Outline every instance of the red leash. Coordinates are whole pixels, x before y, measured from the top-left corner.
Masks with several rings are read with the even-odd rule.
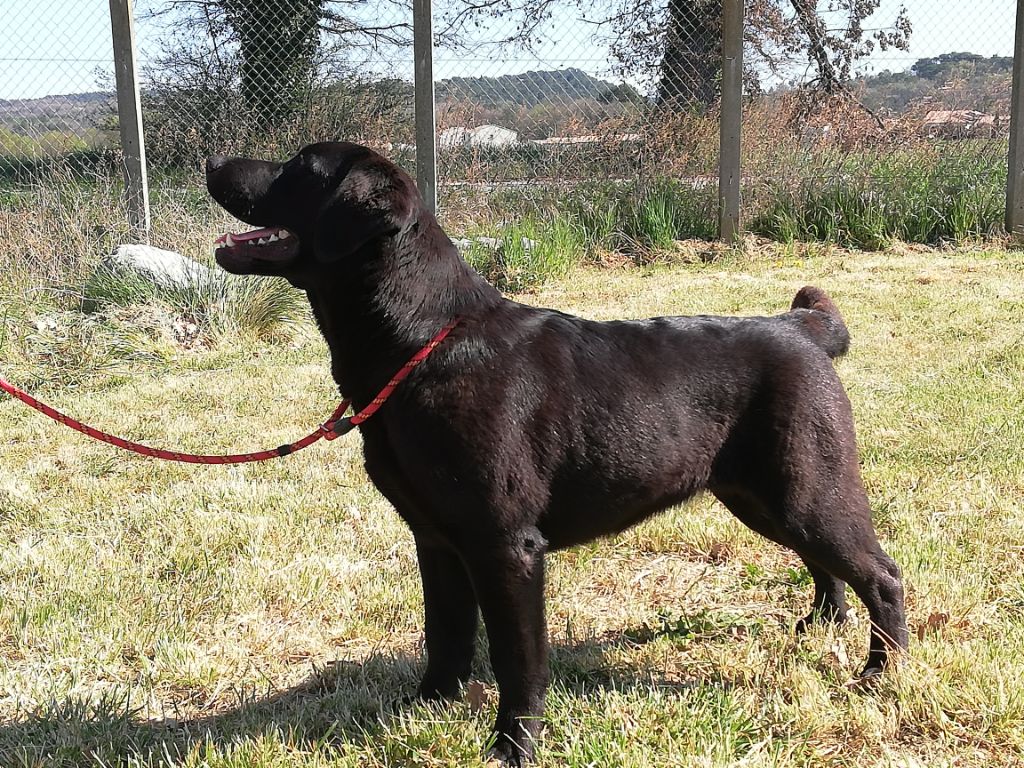
[[[0,388],[16,398],[58,422],[100,441],[146,456],[167,460],[199,464],[234,464],[260,461],[286,456],[311,445],[322,438],[332,440],[348,432],[371,417],[380,408],[401,382],[416,367],[425,360],[459,322],[461,318],[456,318],[443,328],[399,370],[370,403],[358,413],[350,417],[341,418],[351,403],[347,399],[342,401],[332,414],[329,420],[312,433],[295,442],[272,449],[250,453],[225,455],[198,455],[158,449],[118,437],[86,425],[48,406],[11,384],[0,375]]]

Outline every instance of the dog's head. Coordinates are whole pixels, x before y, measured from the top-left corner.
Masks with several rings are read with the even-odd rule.
[[[414,223],[422,209],[421,200],[410,177],[392,163],[366,147],[346,142],[326,142],[307,146],[285,163],[235,157],[213,156],[206,161],[207,188],[214,199],[233,216],[260,229],[244,233],[223,235],[217,242],[216,261],[231,273],[282,276],[302,288],[322,278],[331,267],[351,255],[380,253],[387,243]]]

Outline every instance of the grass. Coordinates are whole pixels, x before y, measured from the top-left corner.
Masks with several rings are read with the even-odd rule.
[[[466,253],[467,260],[504,291],[523,291],[535,289],[548,281],[562,277],[576,264],[632,261],[639,265],[678,257],[681,239],[715,237],[713,222],[714,195],[706,189],[663,178],[649,184],[604,184],[566,192],[549,188],[497,196],[489,209],[466,227],[471,235],[498,241],[496,245],[481,245],[477,239]]]
[[[470,245],[464,249],[466,259],[496,286],[505,291],[522,291],[534,288],[549,280],[564,277],[572,267],[585,257],[586,247],[581,227],[571,220],[557,216],[545,221],[535,216],[529,216],[521,220],[504,223],[492,230],[497,236],[488,238],[487,229],[481,229],[481,234],[471,239]]]
[[[236,277],[219,270],[196,274],[184,284],[162,284],[122,268],[102,264],[90,275],[82,290],[82,308],[88,312],[151,305],[163,306],[172,314],[195,326],[194,334],[208,336],[229,333],[247,332],[257,335],[268,335],[308,314],[308,305],[302,293],[282,280],[269,280],[252,276]]]
[[[309,314],[303,295],[283,282],[252,277],[240,278],[227,275],[213,265],[210,246],[217,235],[238,225],[202,194],[164,189],[154,197],[153,245],[176,250],[213,270],[212,278],[181,286],[159,285],[108,265],[105,258],[120,243],[133,242],[122,214],[117,185],[103,174],[80,178],[72,168],[63,168],[21,191],[0,198],[0,233],[4,242],[4,272],[0,277],[0,335],[8,371],[14,368],[34,382],[72,383],[95,372],[115,370],[134,358],[168,358],[180,344],[209,346],[225,335],[284,341]]]
[[[752,233],[783,243],[817,242],[878,252],[900,242],[939,245],[984,241],[1001,232],[1005,205],[1005,146],[999,141],[963,141],[951,150],[939,144],[916,141],[902,147],[843,153],[798,148],[790,157],[783,175],[763,176],[753,163],[744,182],[744,217]],[[486,206],[466,216],[459,215],[468,203],[463,199],[453,200],[450,227],[504,240],[502,248],[480,250],[470,256],[483,272],[508,290],[526,290],[565,273],[565,260],[600,262],[628,260],[641,264],[678,257],[680,240],[716,238],[717,186],[705,177],[567,185],[515,187],[489,195]],[[552,245],[548,253],[523,254],[521,249],[507,247],[522,237],[525,228],[530,239]],[[523,222],[506,231],[506,221]]]
[[[884,544],[905,570],[912,641],[909,659],[871,690],[847,686],[867,652],[864,609],[855,601],[852,626],[793,637],[788,627],[807,610],[811,588],[797,558],[749,532],[706,497],[613,538],[552,556],[547,601],[553,673],[542,766],[1017,766],[1024,758],[1024,423],[1024,259],[1018,251],[900,249],[872,254],[784,245],[731,253],[709,263],[569,267],[524,299],[597,318],[698,313],[773,313],[784,308],[799,285],[816,282],[832,292],[852,328],[854,349],[838,366],[857,417],[863,472]],[[72,433],[5,398],[0,407],[0,766],[246,768],[475,765],[497,704],[493,678],[483,657],[468,697],[445,705],[399,705],[422,669],[421,599],[411,535],[366,480],[356,434],[278,462],[230,468],[177,466],[128,456]],[[164,338],[156,355],[120,355],[116,340],[143,323],[135,314],[110,314],[91,330],[36,329],[30,301],[6,306],[0,354],[8,375],[37,387],[53,405],[106,429],[161,446],[224,452],[286,443],[325,417],[335,400],[324,347],[311,327],[300,322],[284,342],[221,333],[196,346]],[[116,363],[65,376],[83,339]]]
[[[861,152],[843,156],[805,157],[799,161],[794,180],[772,180],[751,196],[761,202],[752,206],[751,230],[780,241],[815,240],[878,251],[897,241],[930,244],[949,242],[960,243],[989,236],[1001,226],[1005,210],[1006,163],[1004,143],[989,141],[963,141],[949,151],[939,143],[913,143],[907,148],[875,153]]]

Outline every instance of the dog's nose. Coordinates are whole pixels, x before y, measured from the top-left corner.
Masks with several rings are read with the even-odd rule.
[[[213,155],[208,157],[206,163],[206,170],[207,174],[213,173],[223,166],[227,162],[228,158],[222,155]]]

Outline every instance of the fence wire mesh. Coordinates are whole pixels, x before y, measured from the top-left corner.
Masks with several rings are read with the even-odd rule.
[[[936,242],[1000,230],[1005,196],[1015,8],[1012,0],[987,0],[974,4],[939,3],[928,0],[905,0],[902,4],[883,2],[873,15],[853,25],[849,13],[824,13],[820,34],[832,43],[833,57],[824,68],[808,56],[807,33],[791,64],[773,76],[776,85],[750,100],[745,111],[743,145],[744,201],[749,226],[773,237],[821,238],[874,249],[894,238],[918,242]],[[834,73],[842,87],[821,88],[826,72]],[[798,86],[810,83],[820,87],[809,91]]]
[[[319,140],[346,139],[385,148],[397,144],[411,146],[413,138],[412,23],[409,8],[400,3],[377,2],[372,7],[318,0],[223,0],[216,2],[137,0],[136,11],[139,56],[143,67],[145,128],[150,162],[158,166],[196,166],[210,152],[284,157],[303,144]]]
[[[4,22],[0,27],[0,177],[21,178],[32,170],[56,159],[87,156],[109,145],[116,122],[116,101],[113,94],[111,71],[112,47],[108,3],[103,0],[84,0],[77,2],[36,3],[29,0],[8,0],[4,5]]]
[[[438,161],[442,209],[457,217],[523,199],[554,205],[585,195],[608,203],[608,187],[673,181],[677,191],[668,203],[693,209],[677,221],[678,235],[714,235],[718,147],[717,99],[721,67],[721,0],[439,0],[434,9]],[[975,189],[974,198],[921,199],[922,208],[959,205],[948,214],[987,222],[1002,205],[1015,3],[1011,0],[980,0],[968,6],[924,0],[747,0],[745,33],[744,214],[757,229],[776,236],[845,237],[837,217],[850,206],[884,205],[921,187]],[[211,152],[286,156],[302,144],[321,139],[349,139],[376,147],[414,169],[412,10],[408,0],[361,3],[333,0],[136,0],[135,15],[148,158],[154,185],[197,186],[201,159]],[[10,179],[57,158],[116,167],[117,144],[108,4],[101,0],[12,1],[0,36],[0,170]],[[922,215],[903,235],[935,240],[935,222]]]

